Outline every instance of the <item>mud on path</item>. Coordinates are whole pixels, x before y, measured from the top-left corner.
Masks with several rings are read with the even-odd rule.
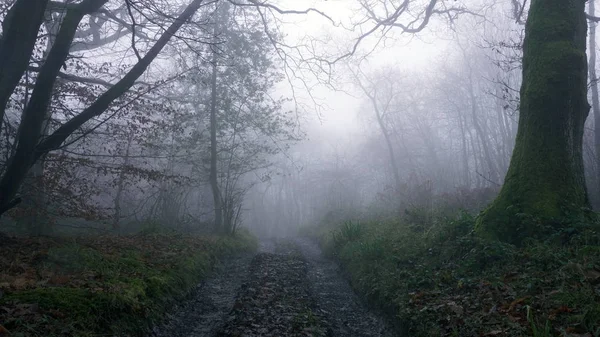
[[[368,310],[354,293],[334,262],[324,258],[317,244],[305,239],[261,242],[260,252],[253,257],[243,257],[224,263],[220,272],[200,286],[196,294],[176,311],[166,324],[156,329],[152,337],[182,336],[191,337],[242,337],[293,336],[372,337],[389,337],[396,336],[380,317]]]
[[[332,331],[332,336],[338,337],[347,336],[382,337],[390,337],[399,336],[381,316],[368,309],[364,302],[355,294],[349,283],[343,276],[339,268],[335,262],[324,257],[318,245],[313,241],[303,238],[293,240],[308,263],[308,272],[307,277],[311,286],[312,293],[319,307],[323,311]]]
[[[307,264],[299,254],[289,253],[284,254],[260,253],[252,261],[247,282],[243,285],[226,325],[216,335],[220,337],[231,336],[330,336],[324,316],[319,312],[310,290],[307,277]]]
[[[247,275],[249,265],[254,255],[249,256],[241,256],[224,261],[210,277],[197,287],[194,292],[189,298],[173,309],[171,313],[164,323],[154,328],[152,332],[146,337],[213,337],[223,324],[235,301],[235,297]]]

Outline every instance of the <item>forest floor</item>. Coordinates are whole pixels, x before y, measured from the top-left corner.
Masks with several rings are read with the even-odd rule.
[[[592,224],[565,229],[543,239],[531,240],[521,246],[485,240],[473,234],[474,218],[464,212],[456,217],[442,218],[426,221],[396,218],[373,221],[347,221],[343,223],[310,228],[329,258],[337,261],[355,290],[375,306],[391,315],[407,336],[474,337],[554,337],[600,337],[600,231]]]
[[[0,337],[73,336],[219,337],[232,336],[256,337],[261,336],[334,336],[394,336],[385,321],[369,310],[355,294],[334,262],[324,257],[318,245],[308,239],[266,240],[256,250],[256,242],[247,235],[231,238],[182,236],[174,234],[151,234],[132,236],[108,236],[88,238],[20,238],[3,236],[0,245]]]
[[[218,330],[224,325],[225,321],[235,302],[236,295],[248,273],[250,263],[255,254],[234,257],[224,261],[220,264],[212,275],[199,285],[194,293],[186,300],[181,302],[170,311],[163,323],[154,327],[147,337],[210,337],[215,336]]]
[[[232,280],[240,279],[244,273],[243,267],[247,265],[256,248],[255,238],[243,233],[234,237],[194,236],[171,233],[148,233],[129,236],[117,236],[113,235],[73,238],[23,238],[0,235],[0,336],[22,337],[49,336],[138,336],[144,331],[148,331],[155,323],[164,321],[166,312],[173,309],[175,305],[198,293],[198,284],[210,278],[214,269],[220,265],[228,264]],[[215,296],[223,295],[226,300],[229,292],[235,293],[236,284],[224,284],[221,292],[215,290]],[[210,323],[214,318],[200,314],[193,319]],[[195,312],[204,311],[204,302],[194,302]],[[228,313],[228,308],[217,308],[210,306],[206,311],[217,313],[221,310]]]
[[[532,242],[522,247],[482,241],[470,234],[474,219],[464,214],[456,219],[447,219],[424,231],[418,226],[401,224],[396,221],[363,223],[349,222],[336,226],[321,228],[314,238],[321,237],[321,245],[308,238],[265,240],[258,245],[248,234],[235,237],[193,237],[174,234],[154,234],[67,239],[0,237],[0,337],[71,336],[221,337],[358,336],[371,337],[412,336],[509,337],[536,336],[600,337],[600,236],[594,231],[560,233],[554,241]]]
[[[323,257],[319,247],[314,243],[305,239],[265,241],[252,260],[233,260],[223,265],[223,270],[205,283],[193,298],[181,307],[166,324],[156,329],[153,337],[179,336],[204,337],[245,336],[249,337],[268,336],[366,336],[394,336],[384,320],[369,310],[354,293],[334,262]]]

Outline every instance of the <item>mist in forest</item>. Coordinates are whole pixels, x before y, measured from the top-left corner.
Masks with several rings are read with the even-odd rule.
[[[516,139],[521,78],[521,46],[527,12],[510,1],[469,1],[455,3],[433,14],[417,4],[394,14],[387,1],[328,1],[304,2],[282,1],[266,4],[218,1],[193,3],[194,14],[164,46],[144,72],[103,110],[93,113],[71,125],[76,116],[127,74],[151,49],[168,23],[167,15],[181,11],[170,2],[103,3],[101,11],[89,11],[79,25],[65,61],[60,66],[44,116],[40,115],[29,138],[37,139],[40,156],[21,167],[12,167],[25,140],[25,111],[60,32],[60,23],[71,3],[54,3],[34,42],[31,59],[13,92],[8,94],[2,127],[3,175],[30,166],[25,177],[9,178],[20,185],[4,193],[23,200],[3,218],[4,225],[22,232],[52,232],[79,226],[105,231],[134,231],[151,223],[188,231],[233,230],[244,227],[259,235],[272,236],[294,234],[300,226],[355,217],[387,217],[411,212],[442,213],[461,209],[477,213],[496,196],[506,174]],[[588,185],[597,186],[593,126],[586,127],[583,147]],[[5,1],[1,9],[7,23],[9,10],[16,1]],[[386,14],[396,22],[392,25],[380,24]],[[597,189],[589,189],[591,200],[597,200]]]
[[[0,0],[0,336],[6,336],[435,336],[600,336],[600,119],[597,73],[597,0]]]

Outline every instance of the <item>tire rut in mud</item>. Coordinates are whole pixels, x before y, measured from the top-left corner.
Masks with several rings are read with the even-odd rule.
[[[379,315],[370,311],[356,295],[334,262],[324,257],[317,244],[305,238],[279,241],[268,240],[261,242],[261,253],[226,261],[217,272],[203,283],[189,300],[182,303],[162,326],[156,328],[149,337],[287,337],[315,336],[342,337],[387,337],[398,336]]]
[[[305,238],[298,238],[293,241],[297,248],[305,258],[308,264],[308,272],[307,277],[311,286],[311,290],[317,303],[331,327],[332,336],[337,337],[353,336],[360,337],[391,337],[405,335],[399,332],[399,327],[394,327],[378,313],[372,311],[367,306],[354,292],[349,283],[343,276],[339,267],[335,262],[323,256],[322,252],[317,243]]]
[[[226,324],[216,335],[220,337],[291,336],[331,336],[331,332],[310,291],[310,285],[307,277],[308,265],[302,256],[287,247],[284,252],[277,248],[278,253],[260,253],[252,260],[247,281],[243,285]]]
[[[217,331],[224,323],[235,301],[235,297],[247,275],[249,265],[253,255],[249,256],[241,256],[224,261],[210,277],[197,287],[195,291],[187,300],[183,301],[175,308],[164,323],[155,327],[147,337],[213,337]]]

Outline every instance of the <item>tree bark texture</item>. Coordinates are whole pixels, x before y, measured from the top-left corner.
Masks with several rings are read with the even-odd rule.
[[[584,125],[590,107],[587,101],[586,17],[584,0],[533,0],[531,5],[526,25],[523,60],[523,80],[521,88],[521,104],[516,143],[504,184],[497,198],[478,218],[477,231],[485,237],[516,243],[527,237],[537,236],[542,228],[550,224],[562,226],[571,221],[585,220],[588,214],[589,204],[584,175],[582,148]]]

